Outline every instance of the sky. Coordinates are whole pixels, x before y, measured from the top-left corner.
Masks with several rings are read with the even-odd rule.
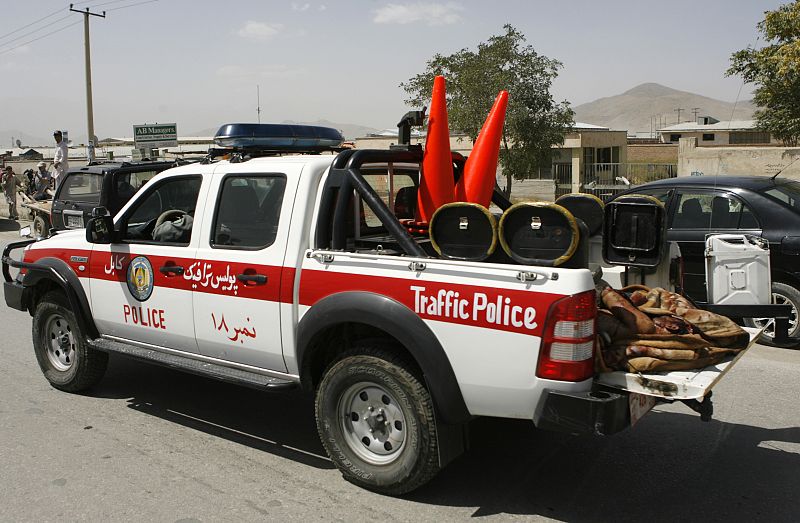
[[[309,1],[235,0],[95,0],[75,3],[75,8],[107,13],[105,18],[90,17],[92,76],[95,133],[99,138],[131,136],[133,124],[177,122],[179,135],[190,135],[228,122],[257,120],[257,90],[260,94],[261,122],[325,120],[391,129],[408,109],[400,83],[425,70],[426,63],[435,53],[449,54],[502,33],[507,22],[520,30],[537,52],[564,63],[551,90],[555,98],[576,105],[621,93],[641,83],[653,82],[727,101],[750,98],[749,86],[742,87],[741,79],[724,77],[732,52],[758,43],[756,24],[783,2],[768,0],[624,0],[563,2],[531,0],[438,0],[425,2],[394,0]],[[11,146],[11,132],[49,138],[54,128],[67,129],[73,142],[85,139],[87,126],[84,58],[83,15],[69,12],[69,3],[55,0],[3,1],[0,31],[0,147]]]

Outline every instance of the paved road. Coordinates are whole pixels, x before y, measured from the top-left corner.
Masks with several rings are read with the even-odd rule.
[[[29,315],[0,306],[2,330],[0,376],[0,521],[240,521],[245,520],[444,521],[480,517],[492,519],[549,519],[567,521],[800,521],[800,408],[800,352],[756,346],[715,390],[716,420],[706,424],[682,405],[660,406],[633,429],[611,438],[574,437],[538,432],[527,422],[484,419],[472,423],[472,449],[422,489],[399,500],[368,493],[345,482],[327,459],[317,438],[311,401],[300,393],[262,393],[115,357],[104,381],[87,395],[71,395],[51,389],[40,374],[31,348]]]

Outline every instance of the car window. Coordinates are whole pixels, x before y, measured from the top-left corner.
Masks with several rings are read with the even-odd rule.
[[[195,209],[202,181],[199,176],[181,176],[168,179],[151,188],[131,208],[124,219],[124,240],[151,243],[164,243],[186,245],[190,242]]]
[[[102,175],[95,173],[70,173],[64,181],[59,194],[59,199],[76,202],[92,202],[96,203],[100,201],[100,194],[102,183]]]
[[[759,228],[758,220],[750,208],[739,199],[728,194],[708,192],[683,193],[678,196],[678,203],[672,228],[681,229],[709,229],[713,230],[726,229],[754,229]]]
[[[385,169],[373,169],[364,174],[364,178],[386,205],[399,218],[414,218],[417,194],[416,184],[409,171],[395,168],[391,188],[392,194],[390,199],[389,177]],[[361,224],[362,234],[382,227],[381,221],[367,205],[363,200],[360,202],[362,211]]]
[[[796,182],[788,182],[776,186],[765,191],[763,193],[781,202],[786,206],[800,212],[800,183]]]
[[[220,248],[235,248],[262,249],[272,244],[276,238],[281,207],[286,184],[285,175],[276,174],[274,175],[255,175],[229,176],[224,179],[215,212],[214,224],[211,245]]]
[[[121,201],[127,201],[151,179],[157,174],[157,171],[152,171],[126,172],[118,173],[115,180],[116,188],[116,193]]]

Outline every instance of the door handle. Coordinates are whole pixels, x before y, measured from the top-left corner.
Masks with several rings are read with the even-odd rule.
[[[260,274],[237,274],[236,276],[237,280],[245,284],[256,285],[265,284],[268,279],[266,275]]]
[[[182,275],[185,269],[181,266],[173,265],[166,265],[159,268],[159,272],[169,277],[177,275]]]

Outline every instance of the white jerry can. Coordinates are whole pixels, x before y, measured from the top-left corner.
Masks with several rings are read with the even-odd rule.
[[[714,304],[737,305],[771,304],[771,284],[768,242],[763,238],[742,234],[718,234],[707,236],[705,249],[707,293],[708,302]]]

